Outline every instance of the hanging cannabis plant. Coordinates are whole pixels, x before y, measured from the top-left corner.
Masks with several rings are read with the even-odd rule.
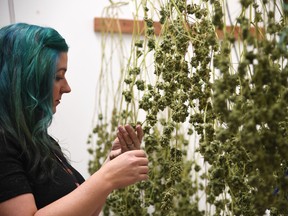
[[[221,205],[216,205],[218,213],[228,211],[233,215],[263,215],[268,208],[272,215],[288,215],[287,200],[287,158],[288,154],[287,119],[288,115],[287,110],[288,95],[287,76],[287,18],[287,6],[281,1],[240,1],[242,10],[240,15],[233,25],[234,31],[226,34],[221,44],[219,52],[215,53],[213,64],[214,68],[219,70],[220,74],[213,84],[213,109],[217,117],[217,129],[212,142],[202,142],[200,149],[202,154],[211,165],[208,192],[210,201],[216,203],[221,201]],[[235,51],[235,42],[233,35],[238,28],[240,48]],[[235,64],[230,57],[234,51],[238,54]],[[221,195],[229,193],[229,197],[223,199]],[[251,26],[255,31],[251,33]]]
[[[143,147],[148,154],[150,165],[149,180],[112,193],[108,198],[103,215],[257,215],[263,215],[267,210],[272,215],[288,215],[287,205],[288,179],[287,161],[288,147],[287,131],[288,76],[287,55],[288,31],[286,27],[288,8],[284,1],[260,1],[240,0],[240,14],[233,21],[230,14],[228,1],[212,0],[193,1],[173,0],[158,3],[144,0],[139,3],[135,2],[135,20],[143,13],[146,29],[144,37],[135,33],[132,38],[132,44],[128,60],[124,62],[123,40],[121,34],[116,37],[114,33],[103,32],[103,56],[99,84],[98,102],[95,127],[88,140],[89,148],[92,158],[89,164],[89,170],[91,174],[99,168],[105,159],[113,142],[118,124],[132,124],[141,123],[145,133]],[[110,74],[110,64],[114,53],[107,56],[107,38],[112,38],[111,42],[117,47],[122,58],[117,89],[113,89],[114,84],[109,83],[115,75]],[[127,3],[111,3],[106,12],[105,16],[117,18],[119,8]],[[155,35],[154,25],[155,15],[161,24],[161,35]],[[111,93],[113,100],[109,101],[107,92]],[[223,37],[218,38],[218,31],[223,32]]]

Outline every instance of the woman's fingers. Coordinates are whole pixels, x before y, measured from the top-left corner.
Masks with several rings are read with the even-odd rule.
[[[142,129],[140,125],[137,125],[136,130],[129,125],[124,125],[126,126],[119,126],[118,128],[119,132],[117,135],[121,145],[122,146],[124,151],[140,149],[141,142],[144,134]]]
[[[125,140],[120,128],[119,127],[119,131],[117,133],[117,137],[120,143],[121,148],[122,152],[122,153],[128,151],[129,151],[128,145],[126,144],[126,140]]]
[[[130,126],[132,125],[125,125],[125,128],[126,130],[133,142],[135,147],[135,149],[140,149],[140,144],[141,146],[142,139],[144,135],[141,125],[137,125],[136,127],[136,131],[133,127]]]
[[[147,166],[142,166],[144,167],[140,167],[139,170],[139,174],[143,174],[141,175],[146,174],[147,175],[149,171],[149,170]]]
[[[132,141],[133,145],[133,150],[138,149],[140,149],[141,141],[142,140],[139,140],[137,132],[137,129],[135,132],[134,128],[133,128],[129,125],[125,125],[125,127],[124,127],[129,137]]]
[[[146,154],[145,151],[141,150],[134,150],[132,151],[128,151],[123,153],[113,160],[108,163],[104,166],[101,168],[109,170],[108,174],[106,176],[111,183],[114,189],[118,188],[122,188],[140,181],[149,179],[148,178],[149,170],[148,163],[148,159]]]
[[[135,156],[139,157],[143,157],[147,159],[148,162],[147,156],[144,150],[135,150],[134,152]]]
[[[139,142],[139,148],[137,149],[140,149],[140,147],[142,140],[144,136],[144,133],[142,128],[141,125],[137,125],[136,128],[137,135]]]

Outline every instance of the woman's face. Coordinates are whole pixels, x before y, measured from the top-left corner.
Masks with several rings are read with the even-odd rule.
[[[63,93],[68,93],[72,90],[71,89],[65,77],[65,74],[67,70],[67,62],[68,56],[67,58],[67,53],[63,52],[64,53],[61,53],[59,57],[59,61],[57,66],[57,70],[54,82],[53,91],[53,105],[52,109],[54,114],[56,111],[56,106],[59,104]]]

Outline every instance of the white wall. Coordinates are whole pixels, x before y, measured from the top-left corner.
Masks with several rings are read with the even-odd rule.
[[[71,93],[63,96],[61,103],[57,108],[57,112],[54,116],[54,120],[50,128],[50,133],[59,139],[63,148],[68,150],[68,156],[71,158],[73,166],[80,171],[86,179],[89,175],[87,170],[88,158],[87,147],[86,143],[87,137],[92,127],[92,121],[95,105],[95,92],[96,84],[100,62],[100,35],[93,30],[93,19],[97,16],[101,16],[102,11],[105,6],[109,5],[109,0],[87,0],[83,1],[67,0],[14,0],[15,17],[15,21],[52,27],[59,31],[61,35],[65,38],[70,47],[69,54],[67,78],[72,89]],[[8,0],[0,0],[0,27],[10,24],[10,21]],[[127,10],[126,15],[122,17],[127,17]]]

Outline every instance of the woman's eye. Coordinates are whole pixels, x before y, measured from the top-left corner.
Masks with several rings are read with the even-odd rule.
[[[65,78],[58,76],[57,76],[55,78],[56,81],[59,81]]]

